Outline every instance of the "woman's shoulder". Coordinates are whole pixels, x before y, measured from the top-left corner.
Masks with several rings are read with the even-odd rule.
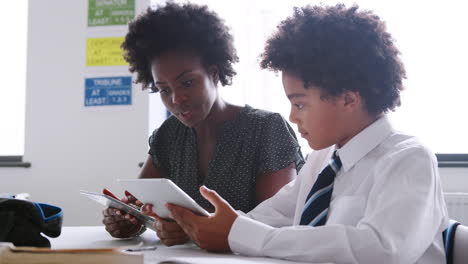
[[[160,130],[164,131],[167,130],[171,130],[179,128],[180,126],[184,126],[174,115],[170,115],[161,125],[160,127],[155,130]]]
[[[271,122],[283,122],[284,118],[278,113],[266,110],[254,108],[248,105],[247,104],[241,112],[247,120],[252,120],[258,122],[258,121]]]
[[[172,128],[176,128],[182,126],[184,126],[175,116],[171,114],[163,123],[161,126],[162,127],[164,127],[166,129]]]
[[[160,126],[153,131],[152,136],[155,137],[168,137],[166,136],[174,135],[177,131],[181,129],[186,128],[175,116],[171,115],[160,125]]]
[[[241,113],[240,122],[237,123],[239,129],[243,131],[248,134],[259,136],[265,140],[269,140],[271,137],[284,136],[288,136],[294,133],[292,129],[286,120],[278,113],[266,110],[253,108],[247,104],[244,109],[242,109]]]

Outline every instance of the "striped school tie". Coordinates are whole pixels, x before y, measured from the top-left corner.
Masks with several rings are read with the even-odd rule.
[[[334,181],[336,175],[342,166],[340,158],[336,154],[335,150],[328,166],[324,168],[318,176],[316,181],[307,197],[305,205],[301,216],[300,225],[320,226],[325,224],[327,219],[329,204],[330,204]]]

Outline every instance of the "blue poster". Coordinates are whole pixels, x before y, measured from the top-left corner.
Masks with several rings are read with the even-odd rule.
[[[84,104],[86,107],[91,106],[118,105],[131,105],[132,93],[132,84],[131,77],[105,77],[101,78],[85,78],[85,100]]]

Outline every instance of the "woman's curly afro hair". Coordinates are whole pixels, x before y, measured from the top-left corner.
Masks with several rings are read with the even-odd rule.
[[[152,86],[153,80],[151,70],[151,61],[158,56],[170,50],[180,50],[193,52],[200,56],[205,67],[213,65],[217,66],[219,80],[223,86],[231,84],[232,77],[236,74],[233,68],[232,64],[239,61],[233,43],[233,38],[228,28],[216,13],[208,10],[207,6],[201,6],[193,4],[186,4],[180,5],[169,1],[165,6],[159,7],[155,10],[150,8],[134,20],[129,23],[129,30],[122,45],[125,60],[129,63],[129,71],[137,73],[135,83],[142,83],[144,89]]]
[[[341,4],[334,6],[309,6],[294,9],[294,15],[279,23],[276,33],[268,40],[264,51],[261,57],[261,68],[276,71],[286,71],[298,76],[304,83],[305,89],[311,85],[319,87],[324,98],[333,97],[341,94],[346,91],[358,92],[364,100],[368,113],[377,114],[391,110],[400,105],[400,93],[403,89],[402,79],[406,78],[405,69],[399,57],[400,52],[396,47],[390,34],[386,32],[386,27],[379,17],[370,11],[358,11],[358,5],[347,8]]]

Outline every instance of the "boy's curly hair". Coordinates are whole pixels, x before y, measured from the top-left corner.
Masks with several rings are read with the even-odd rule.
[[[232,64],[239,61],[233,43],[233,38],[228,28],[216,13],[208,10],[207,6],[201,6],[193,4],[186,4],[180,5],[169,1],[164,7],[158,7],[155,11],[148,7],[147,11],[129,23],[129,30],[122,45],[125,60],[129,63],[129,71],[138,73],[134,83],[142,83],[143,89],[151,87],[153,80],[151,70],[151,61],[161,54],[170,50],[180,50],[193,52],[200,56],[205,67],[213,65],[217,66],[219,79],[223,86],[231,84],[232,77],[236,74],[233,68]]]
[[[402,79],[407,78],[404,66],[399,57],[400,53],[394,44],[391,35],[387,32],[385,23],[381,21],[379,17],[370,11],[358,11],[358,5],[347,8],[341,4],[334,6],[309,6],[294,9],[294,15],[279,23],[276,33],[268,40],[264,51],[261,56],[261,68],[276,71],[285,71],[297,75],[303,82],[306,89],[312,85],[320,88],[323,98],[333,97],[341,94],[345,91],[354,91],[359,93],[364,100],[368,113],[376,114],[393,110],[400,105],[400,93],[403,89]]]

